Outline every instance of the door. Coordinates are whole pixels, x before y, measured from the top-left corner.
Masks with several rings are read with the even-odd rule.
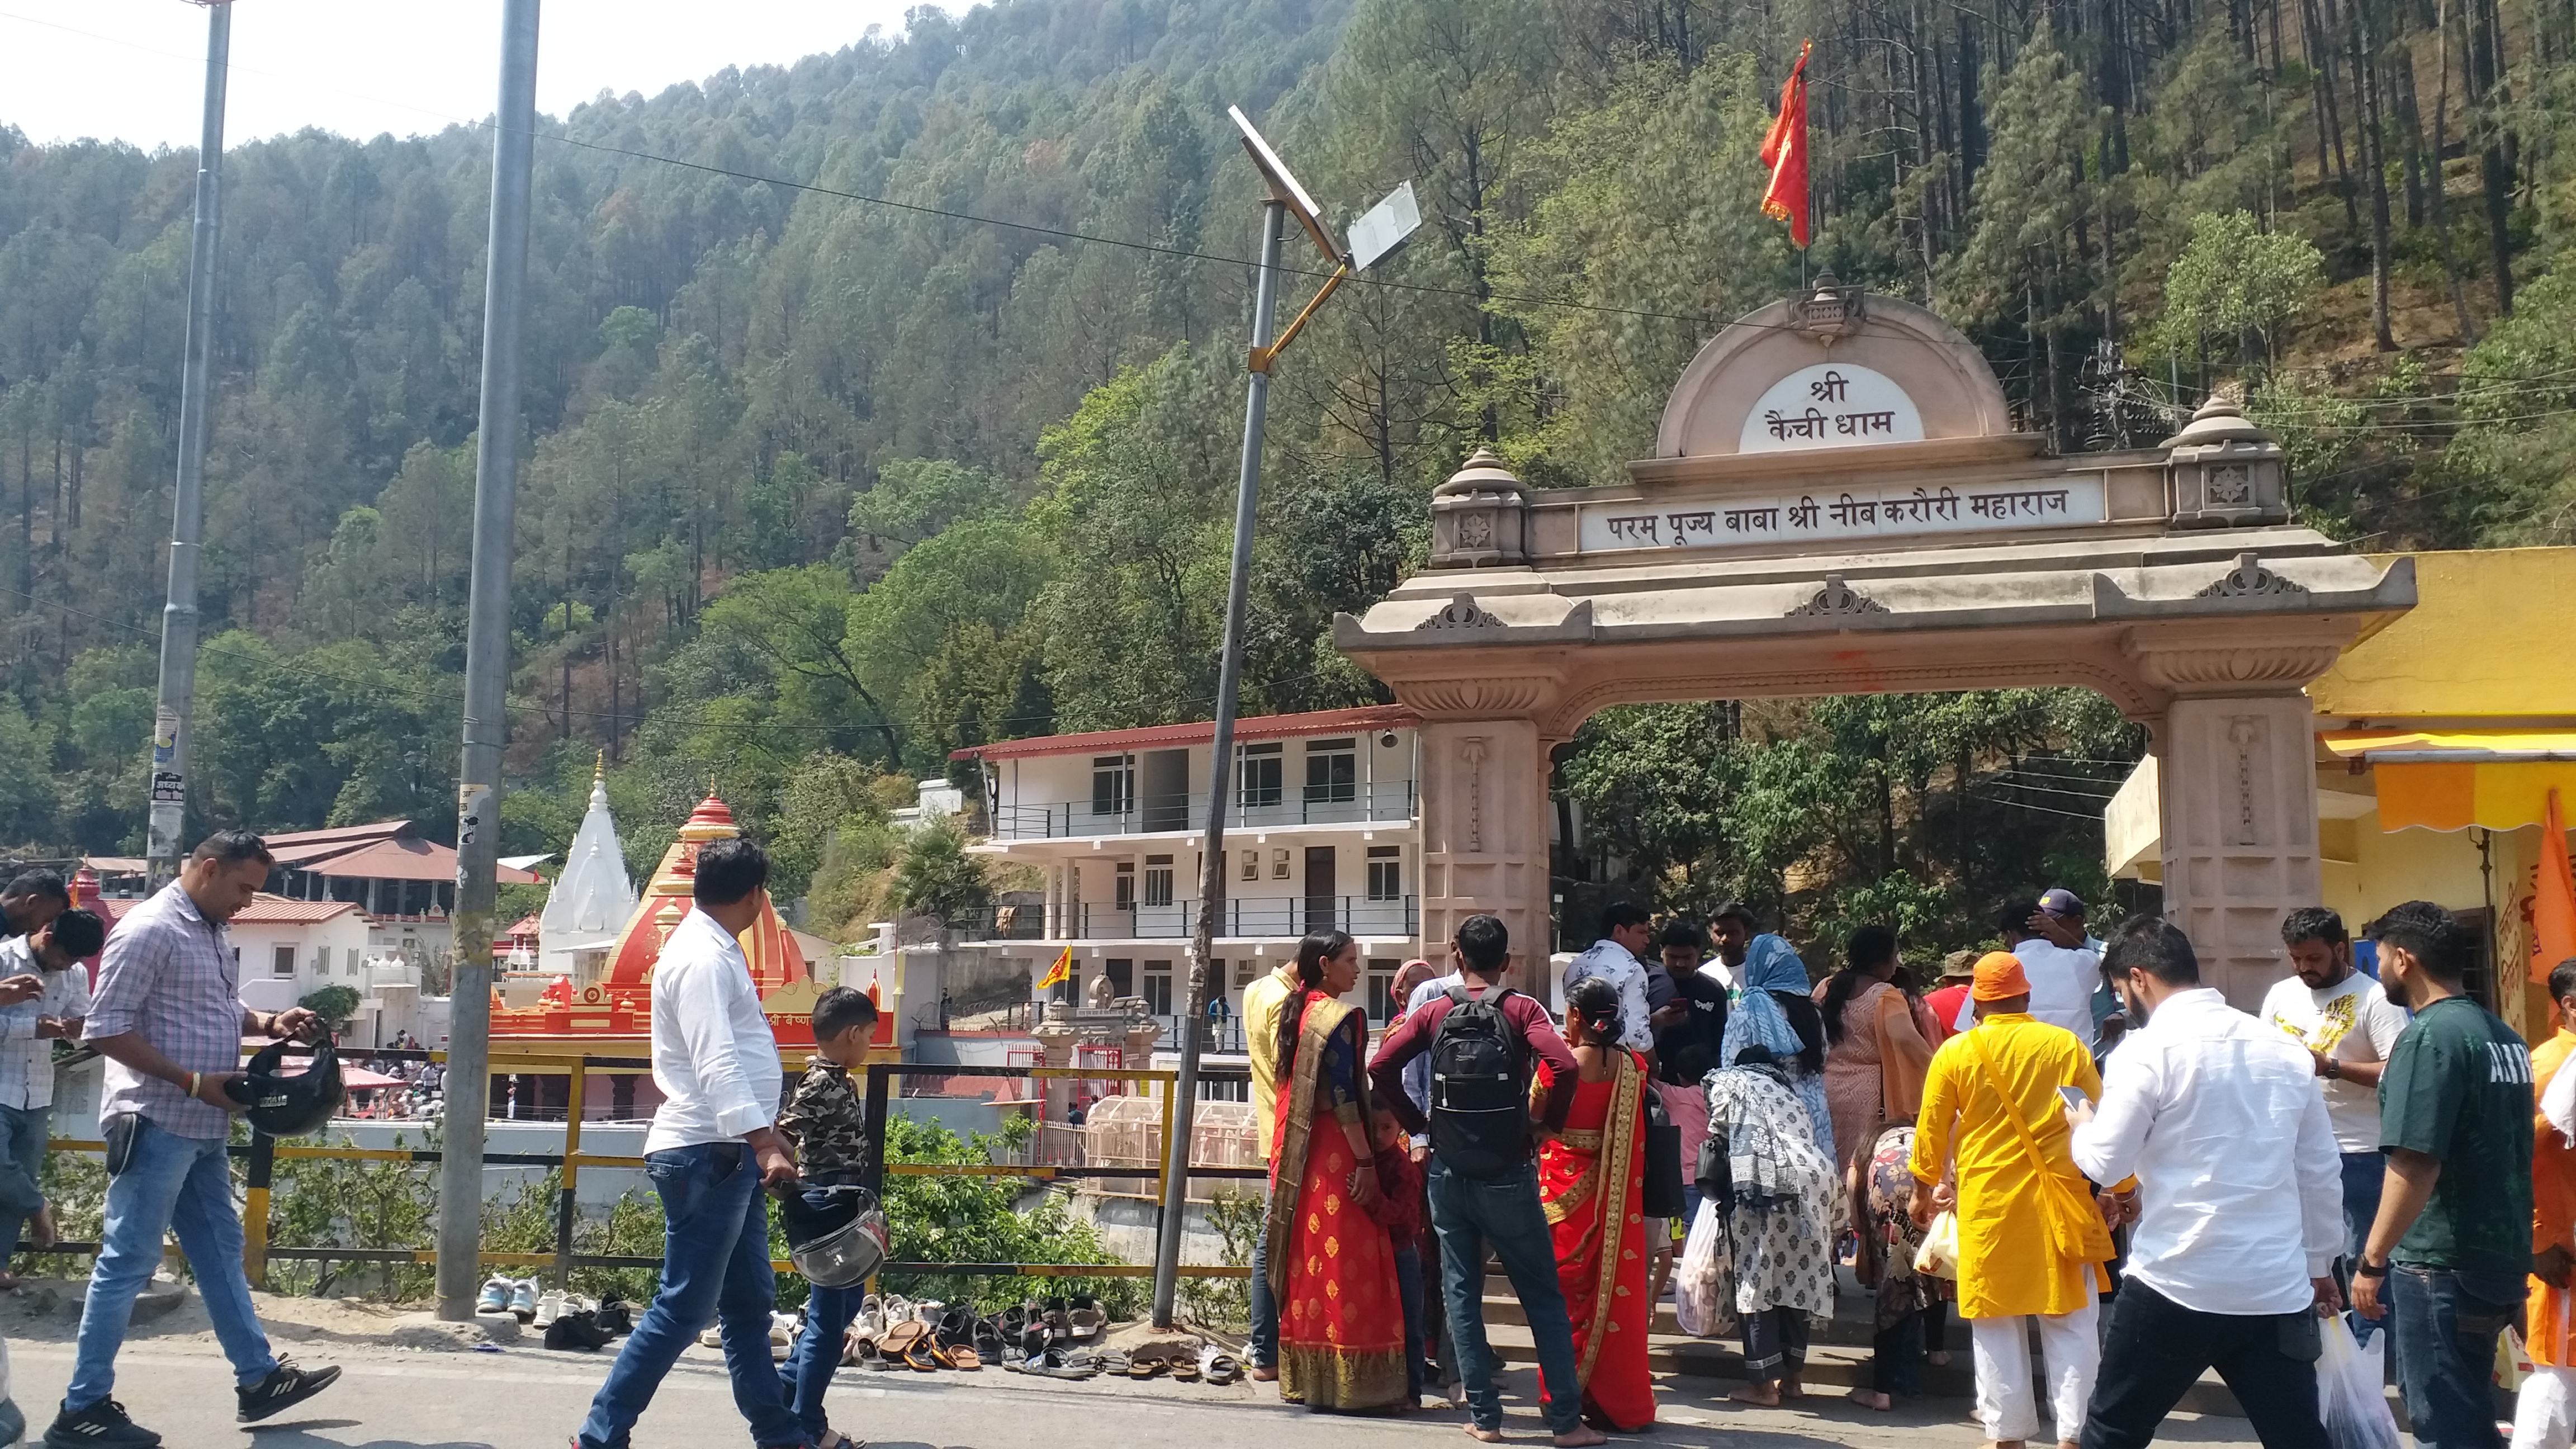
[[[1314,846],[1305,849],[1305,891],[1304,930],[1309,933],[1338,928],[1335,880],[1335,848],[1330,846]]]

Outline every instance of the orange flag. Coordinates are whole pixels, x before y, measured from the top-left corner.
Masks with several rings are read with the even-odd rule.
[[[2558,790],[2549,790],[2532,910],[2533,948],[2529,974],[2532,981],[2545,984],[2555,965],[2576,955],[2576,873],[2572,873]]]
[[[1801,53],[1783,88],[1779,113],[1762,146],[1759,159],[1772,171],[1761,205],[1763,215],[1789,223],[1793,244],[1803,251],[1810,243],[1806,86],[1803,71],[1813,47],[1811,39],[1803,43]]]

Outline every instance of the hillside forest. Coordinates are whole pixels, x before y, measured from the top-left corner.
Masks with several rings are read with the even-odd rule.
[[[1224,107],[1256,115],[1341,222],[1410,178],[1425,228],[1384,272],[1340,295],[1279,369],[1268,436],[1244,710],[1301,711],[1384,697],[1328,645],[1331,614],[1366,607],[1421,558],[1429,489],[1483,443],[1546,486],[1610,482],[1645,452],[1672,378],[1719,327],[1820,273],[1930,303],[1985,349],[2024,424],[2068,451],[2155,443],[2213,388],[2237,388],[2289,447],[2305,521],[2379,549],[2565,541],[2576,496],[2576,275],[2569,244],[2572,0],[1781,0],[997,0],[798,62],[592,102],[544,123],[539,145],[505,852],[563,849],[600,756],[639,875],[710,780],[775,851],[814,928],[855,930],[887,902],[891,810],[964,744],[1206,716],[1214,690],[1258,205]],[[463,120],[433,135],[257,139],[226,155],[191,827],[301,828],[403,816],[452,835],[490,133]],[[137,849],[172,479],[193,154],[0,132],[0,839],[48,854]],[[1617,709],[1564,750],[1556,783],[1586,821],[1576,881],[1695,909],[1738,894],[1777,906],[1810,939],[1866,917],[1899,921],[1924,942],[1975,937],[1999,893],[2057,883],[2101,891],[2099,808],[2142,742],[2094,695],[2002,693]],[[1803,258],[1757,210],[1760,141],[1788,64],[1811,37],[1817,237]]]

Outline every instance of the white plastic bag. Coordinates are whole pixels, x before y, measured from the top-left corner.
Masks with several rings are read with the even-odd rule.
[[[2362,1350],[2342,1317],[2338,1314],[2320,1321],[2322,1350],[2316,1366],[2320,1411],[2330,1449],[2398,1449],[2399,1434],[2384,1392],[2384,1364],[2379,1354]]]
[[[1675,1312],[1684,1333],[1704,1338],[1733,1333],[1737,1324],[1733,1305],[1731,1253],[1723,1216],[1715,1200],[1703,1198],[1697,1217],[1692,1222],[1674,1278]]]
[[[1945,1210],[1936,1214],[1928,1225],[1913,1264],[1916,1273],[1955,1282],[1960,1276],[1959,1258],[1960,1248],[1957,1220],[1954,1211]]]

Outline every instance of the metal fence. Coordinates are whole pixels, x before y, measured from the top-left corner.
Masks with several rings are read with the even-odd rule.
[[[561,1052],[512,1053],[489,1058],[489,1075],[566,1075],[570,1084],[562,1153],[482,1153],[486,1166],[561,1168],[552,1252],[477,1253],[478,1265],[544,1269],[565,1287],[574,1268],[660,1268],[662,1256],[575,1253],[577,1175],[584,1167],[642,1169],[643,1157],[583,1152],[579,1146],[587,1081],[592,1071],[649,1072],[650,1059]],[[896,1076],[987,1077],[1161,1082],[1161,1130],[1168,1141],[1177,1072],[1096,1067],[987,1067],[872,1062],[868,1069],[867,1098],[873,1166],[868,1186],[882,1198],[886,1175],[1006,1177],[1046,1182],[1101,1178],[1162,1180],[1162,1164],[1101,1166],[1053,1163],[887,1163],[885,1148],[891,1089]],[[247,1277],[262,1280],[270,1259],[435,1265],[436,1250],[269,1244],[270,1195],[279,1160],[333,1160],[436,1164],[444,1159],[442,1150],[295,1145],[254,1131],[249,1142],[229,1145],[230,1156],[246,1160],[243,1261]],[[1151,1265],[888,1261],[881,1272],[975,1276],[1144,1277],[1153,1274]],[[1264,1179],[1267,1169],[1192,1164],[1191,1178]],[[97,1253],[99,1243],[63,1241],[41,1249],[22,1240],[15,1250],[85,1257]],[[446,1062],[444,1051],[380,1049],[364,1053],[370,1059]],[[1182,1277],[1245,1278],[1248,1268],[1184,1265]],[[60,1137],[48,1142],[50,1150],[104,1154],[103,1141]],[[782,1066],[802,1067],[811,1061],[782,1053]],[[792,1263],[774,1259],[774,1270],[792,1272]],[[1201,1076],[1223,1082],[1221,1071]]]

